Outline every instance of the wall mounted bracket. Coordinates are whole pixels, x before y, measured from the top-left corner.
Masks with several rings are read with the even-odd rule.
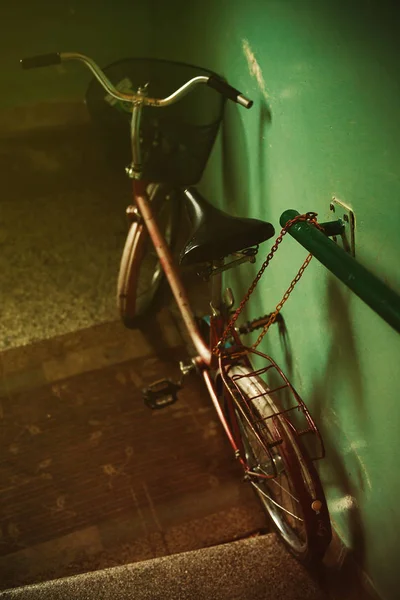
[[[337,218],[343,223],[343,231],[338,235],[333,235],[332,237],[333,241],[341,245],[344,250],[352,256],[355,257],[355,214],[351,208],[337,198],[333,197],[330,203],[330,211],[334,213]]]

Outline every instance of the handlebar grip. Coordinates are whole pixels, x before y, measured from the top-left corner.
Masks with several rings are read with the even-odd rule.
[[[207,84],[223,95],[227,98],[239,104],[248,109],[252,107],[253,101],[247,98],[239,91],[228,84],[228,83],[213,75],[209,77]]]
[[[61,64],[61,58],[60,53],[50,53],[48,54],[40,55],[32,57],[26,58],[20,60],[21,67],[24,69],[28,69],[44,67],[52,65]]]

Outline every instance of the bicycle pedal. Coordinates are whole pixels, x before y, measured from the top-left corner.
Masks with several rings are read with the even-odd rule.
[[[176,383],[169,379],[162,379],[154,382],[146,388],[142,390],[144,402],[146,406],[153,410],[167,407],[176,402],[178,398],[177,393],[182,387],[180,383]]]

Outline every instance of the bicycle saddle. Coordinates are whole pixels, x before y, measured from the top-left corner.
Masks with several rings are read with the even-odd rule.
[[[267,222],[255,219],[234,217],[214,207],[194,188],[187,188],[184,192],[187,202],[189,216],[193,229],[190,238],[181,252],[180,257],[180,264],[189,265],[216,260],[238,251],[257,245],[271,238],[275,232],[273,225]]]

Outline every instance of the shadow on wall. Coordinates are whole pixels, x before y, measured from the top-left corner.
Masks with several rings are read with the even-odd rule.
[[[365,555],[365,538],[361,514],[359,508],[359,498],[370,484],[365,468],[353,442],[339,427],[344,418],[336,415],[336,407],[341,404],[337,390],[346,388],[350,391],[352,406],[348,408],[356,418],[361,430],[364,424],[359,422],[366,417],[363,402],[363,384],[349,307],[348,297],[351,292],[347,290],[334,278],[330,276],[326,290],[327,314],[326,322],[331,326],[331,340],[326,369],[312,385],[313,394],[310,400],[313,416],[317,424],[321,428],[326,451],[326,459],[329,463],[329,476],[324,479],[325,486],[329,486],[337,490],[337,511],[348,514],[347,527],[351,549],[358,564],[363,568]],[[342,459],[346,455],[346,462]]]
[[[267,188],[268,190],[268,171],[267,167],[268,161],[267,147],[268,149],[267,137],[268,129],[272,122],[272,114],[263,96],[260,96],[259,121],[258,150],[257,154],[258,156],[258,194],[257,192],[258,202],[257,210],[258,214],[257,217],[266,220],[270,220],[268,206],[269,208]]]
[[[327,287],[327,323],[331,325],[332,334],[326,369],[313,383],[313,393],[309,400],[312,416],[321,431],[326,451],[326,459],[329,463],[329,474],[323,478],[325,487],[330,487],[336,490],[335,495],[337,497],[335,509],[340,512],[348,514],[347,528],[352,555],[361,568],[364,566],[365,552],[365,538],[361,514],[358,501],[360,496],[370,484],[365,468],[357,453],[357,449],[339,428],[341,420],[336,414],[336,407],[339,403],[337,395],[338,386],[335,384],[340,381],[340,389],[347,388],[350,392],[353,404],[352,408],[358,422],[365,417],[363,402],[363,385],[349,308],[348,297],[351,292],[347,290],[334,278],[330,276]],[[285,360],[285,371],[290,380],[293,376],[293,352],[289,330],[285,326],[280,328],[280,339]],[[346,463],[343,459],[343,445],[345,450]],[[307,445],[307,449],[311,452],[312,448]],[[360,430],[366,424],[361,423]]]
[[[238,111],[238,107],[229,102],[225,106],[224,118],[221,125],[222,129],[222,172],[224,208],[227,212],[237,216],[246,216],[245,212],[246,202],[249,192],[250,180],[247,145],[243,123]]]
[[[224,196],[226,200],[226,208],[232,212],[244,216],[249,216],[249,206],[253,217],[268,220],[268,211],[265,199],[265,193],[268,183],[267,158],[267,130],[272,121],[272,116],[265,99],[261,96],[259,104],[259,111],[258,138],[254,142],[258,150],[256,189],[252,192],[254,196],[251,200],[248,196],[251,192],[250,181],[250,171],[248,145],[245,133],[246,115],[239,114],[239,109],[231,103],[227,103],[222,128],[222,168]],[[254,214],[255,206],[258,214]],[[254,140],[250,140],[251,145]]]
[[[267,151],[268,145],[266,141],[268,128],[272,121],[271,112],[264,98],[261,95],[252,110],[256,110],[258,104],[258,134],[254,139],[247,136],[245,132],[247,111],[242,114],[238,108],[231,103],[227,104],[224,119],[222,123],[222,169],[224,209],[236,216],[257,218],[270,221],[270,214],[267,190],[268,186]],[[256,272],[257,267],[248,265],[235,271],[231,276],[234,280],[234,285],[240,295],[244,294]],[[256,177],[254,185],[251,185],[249,156],[248,147],[249,143],[254,145],[258,150],[257,154]],[[244,316],[250,318],[245,308]]]

